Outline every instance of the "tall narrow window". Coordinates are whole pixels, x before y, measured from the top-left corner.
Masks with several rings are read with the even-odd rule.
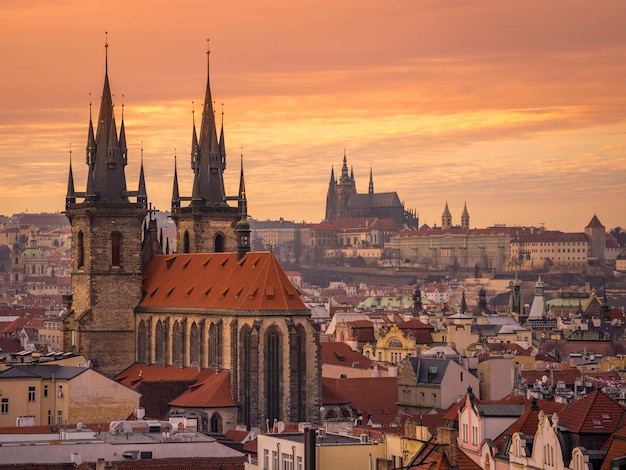
[[[155,363],[159,365],[166,365],[167,341],[167,333],[165,324],[160,320],[157,321],[155,332]]]
[[[176,321],[173,326],[172,333],[172,361],[173,365],[183,366],[184,345],[183,341],[183,337],[184,333],[182,327],[178,321]]]
[[[215,323],[211,323],[210,327],[209,327],[208,362],[210,368],[219,368],[221,364],[220,363],[220,336],[221,334],[219,325]]]
[[[213,433],[221,433],[222,431],[222,421],[221,417],[219,413],[216,412],[211,416],[210,421],[210,432]]]
[[[28,389],[28,402],[35,402],[36,398],[36,389],[34,386],[30,386]]]
[[[249,426],[251,422],[252,407],[251,394],[252,357],[251,350],[251,330],[247,325],[242,328],[240,335],[240,346],[239,350],[241,367],[240,370],[240,391],[241,395],[240,399],[241,405],[241,412],[243,423]]]
[[[187,231],[184,232],[183,241],[183,252],[185,253],[189,253],[190,251],[190,239],[189,232]]]
[[[196,323],[193,322],[190,329],[189,338],[189,365],[193,367],[200,367],[200,333]]]
[[[115,267],[119,267],[121,260],[121,234],[117,232],[111,233],[111,265]]]
[[[283,419],[281,415],[281,404],[282,360],[281,348],[282,344],[280,332],[276,327],[271,327],[266,336],[266,374],[265,378],[266,388],[267,412],[266,415],[270,422]]]
[[[9,399],[7,398],[2,398],[1,400],[1,404],[0,413],[4,414],[8,414],[9,412]]]
[[[224,252],[225,246],[224,234],[218,233],[215,237],[214,241],[215,251],[217,253]]]
[[[77,238],[77,268],[81,268],[84,267],[84,236],[82,231],[79,231]]]
[[[144,320],[141,320],[138,328],[137,339],[137,359],[139,363],[143,363],[148,364],[149,360],[148,352],[149,350],[147,329]]]

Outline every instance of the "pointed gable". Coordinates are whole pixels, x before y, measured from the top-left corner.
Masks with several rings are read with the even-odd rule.
[[[266,252],[247,253],[239,262],[236,253],[222,253],[159,255],[152,258],[144,272],[143,288],[145,295],[138,308],[139,311],[148,311],[153,308],[177,308],[258,311],[302,312],[307,310],[298,292],[291,283],[273,254]]]
[[[590,221],[585,228],[600,228],[604,229],[605,228],[601,222],[599,220],[595,214],[594,215]]]

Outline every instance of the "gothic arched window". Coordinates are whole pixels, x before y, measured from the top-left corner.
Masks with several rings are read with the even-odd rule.
[[[118,232],[113,232],[111,235],[111,265],[115,267],[119,267],[121,262],[121,241],[122,235]]]
[[[251,328],[247,325],[241,329],[240,336],[240,362],[241,367],[240,374],[240,390],[241,413],[243,423],[249,426],[251,422],[251,348]]]
[[[222,431],[222,419],[219,413],[215,412],[211,417],[210,420],[209,427],[210,425],[209,432],[214,433],[221,433]]]
[[[225,248],[225,238],[223,234],[219,233],[215,235],[214,244],[216,254],[217,253],[224,252]]]
[[[148,353],[149,349],[147,329],[144,321],[142,319],[139,324],[137,336],[137,359],[139,363],[149,364],[149,355]]]
[[[220,351],[221,335],[220,326],[215,323],[211,323],[209,330],[209,338],[208,351],[209,355],[208,360],[209,368],[220,368]]]
[[[199,330],[197,324],[193,322],[190,329],[189,344],[189,365],[195,367],[200,367],[200,335]]]
[[[282,392],[281,387],[283,362],[282,364],[281,334],[277,327],[273,326],[268,329],[265,339],[265,364],[266,368],[265,381],[266,401],[267,405],[266,416],[271,422],[282,419],[281,412],[281,404]]]
[[[155,338],[155,363],[159,365],[166,365],[167,339],[166,325],[160,320],[156,323]]]
[[[183,330],[179,322],[175,320],[172,330],[172,364],[175,365],[182,366],[183,364],[184,351],[183,336]]]

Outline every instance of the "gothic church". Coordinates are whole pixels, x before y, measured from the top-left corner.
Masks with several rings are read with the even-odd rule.
[[[335,179],[334,168],[331,168],[331,175],[327,194],[325,220],[332,221],[348,218],[375,217],[383,219],[392,219],[401,226],[410,229],[418,229],[419,222],[415,211],[406,210],[396,192],[374,193],[373,173],[371,169],[367,195],[357,193],[353,169],[348,170],[347,160],[345,150],[340,178]]]
[[[88,172],[85,192],[76,192],[70,160],[65,213],[72,226],[72,295],[68,296],[62,324],[64,350],[82,353],[103,373],[113,376],[137,362],[149,367],[172,366],[208,369],[229,374],[229,396],[237,411],[236,424],[263,428],[276,420],[285,422],[318,421],[321,402],[321,370],[319,333],[310,320],[310,313],[271,252],[250,252],[250,232],[242,167],[238,196],[226,196],[223,178],[226,162],[223,124],[218,138],[208,78],[199,137],[193,124],[190,163],[194,174],[191,196],[181,196],[175,166],[172,193],[172,216],[176,225],[178,254],[164,254],[157,236],[156,223],[150,214],[142,160],[137,190],[128,190],[125,177],[128,154],[123,114],[118,132],[108,74],[108,54],[105,54],[105,78],[96,128],[90,115],[85,156]]]

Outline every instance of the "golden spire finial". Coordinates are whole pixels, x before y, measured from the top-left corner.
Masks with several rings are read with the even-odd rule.
[[[109,32],[105,31],[105,40],[104,47],[107,48],[108,48],[108,33]]]
[[[71,165],[72,157],[72,145],[70,141],[69,146],[69,153],[70,163]]]
[[[207,38],[207,47],[206,52],[208,56],[210,54],[210,50],[209,45],[210,39]]]

